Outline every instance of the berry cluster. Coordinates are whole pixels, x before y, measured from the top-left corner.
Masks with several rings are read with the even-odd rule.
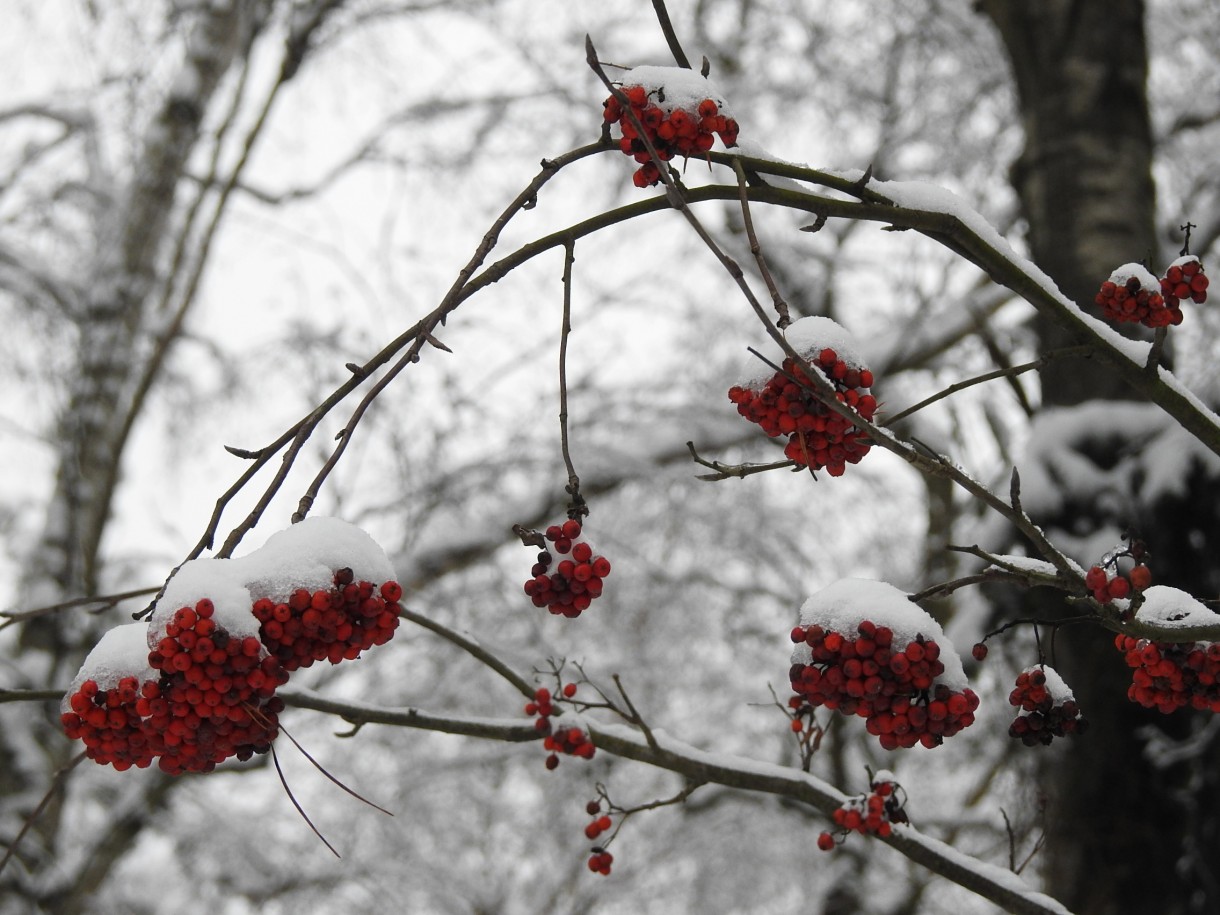
[[[276,692],[294,670],[326,658],[335,663],[388,640],[397,627],[402,589],[393,579],[390,561],[368,535],[337,519],[314,518],[274,535],[263,548],[239,560],[195,560],[182,565],[166,585],[147,622],[115,627],[106,633],[87,657],[61,707],[61,723],[69,738],[83,740],[88,757],[119,769],[149,766],[154,759],[166,773],[207,772],[231,756],[243,760],[268,751],[280,730],[278,717],[284,706]],[[385,580],[379,589],[352,572],[360,567],[362,576]],[[291,581],[309,584],[292,590]]]
[[[1149,272],[1138,265],[1126,265],[1113,273],[1108,281],[1103,283],[1095,298],[1095,303],[1101,307],[1105,317],[1116,322],[1137,322],[1153,328],[1180,324],[1183,319],[1182,313],[1176,302],[1171,306],[1161,292],[1160,283]]]
[[[1168,308],[1177,309],[1181,300],[1188,298],[1196,304],[1201,304],[1206,301],[1209,281],[1198,258],[1193,255],[1184,255],[1172,263],[1166,270],[1166,274],[1160,281],[1161,293]]]
[[[547,687],[539,687],[535,692],[533,699],[524,706],[526,715],[537,716],[534,727],[544,735],[543,746],[549,753],[546,759],[546,768],[555,769],[560,763],[559,754],[573,755],[588,760],[595,755],[595,746],[585,731],[578,727],[555,726],[551,719],[556,712],[555,698]],[[564,699],[572,699],[578,690],[575,682],[562,685],[560,692]]]
[[[162,674],[155,695],[150,696],[148,726],[162,733],[165,749],[158,765],[167,772],[208,771],[232,755],[244,760],[254,754],[266,752],[278,732],[278,715],[283,703],[274,696],[277,687],[287,682],[288,674],[276,659],[265,654],[263,646],[255,636],[237,637],[213,620],[214,602],[203,597],[192,607],[179,607],[147,659],[150,667]]]
[[[1010,737],[1021,740],[1026,746],[1049,745],[1055,737],[1084,733],[1087,725],[1071,692],[1053,668],[1040,665],[1023,670],[1018,676],[1009,697],[1010,704],[1020,709],[1008,732]]]
[[[1115,567],[1112,571],[1103,566],[1093,565],[1086,574],[1085,581],[1093,596],[1099,603],[1108,603],[1113,600],[1127,599],[1134,593],[1145,591],[1152,584],[1152,575],[1147,565],[1141,563],[1135,565],[1130,571],[1124,574]]]
[[[259,634],[262,642],[287,672],[310,666],[316,661],[329,660],[333,665],[344,659],[356,659],[363,650],[388,642],[399,623],[401,587],[396,581],[387,581],[378,588],[369,581],[356,582],[351,568],[343,568],[334,572],[334,588],[313,590],[297,589],[282,603],[264,597],[254,602],[252,612],[260,624]]]
[[[759,388],[734,384],[727,394],[742,416],[759,425],[769,437],[789,436],[784,454],[799,466],[817,470],[825,468],[831,476],[841,476],[847,463],[857,463],[870,449],[868,438],[847,419],[827,407],[815,392],[803,371],[789,357],[776,373]],[[825,375],[836,388],[835,399],[852,408],[865,420],[872,420],[878,407],[877,401],[869,391],[874,379],[869,369],[849,366],[833,348],[823,348],[807,355],[808,361]]]
[[[939,644],[918,634],[906,644],[896,643],[892,629],[866,620],[859,623],[854,637],[816,625],[794,627],[790,635],[793,642],[807,647],[806,658],[791,665],[790,679],[793,690],[813,707],[821,706],[866,718],[867,731],[877,737],[883,749],[909,748],[918,743],[930,748],[940,745],[943,740],[973,723],[979,700],[969,687],[958,691],[935,681],[945,670]]]
[[[595,840],[612,828],[613,822],[610,816],[602,812],[601,803],[597,800],[591,800],[586,806],[586,811],[593,819],[585,828],[585,837],[590,840]],[[610,875],[613,857],[603,846],[593,846],[587,864],[590,871],[606,876]]]
[[[832,818],[839,830],[838,835],[822,831],[817,840],[818,847],[825,851],[831,850],[852,831],[886,837],[892,833],[892,824],[909,822],[905,809],[905,793],[900,797],[901,788],[888,771],[882,770],[872,780],[870,793],[851,798],[833,812]]]
[[[62,727],[71,739],[79,739],[85,744],[87,756],[100,764],[110,764],[121,772],[133,766],[145,769],[165,748],[159,732],[145,726],[145,718],[151,714],[151,700],[166,704],[159,697],[159,686],[153,682],[141,683],[139,677],[127,676],[119,679],[112,688],[102,688],[95,679],[87,679],[66,698],[66,709],[61,716]],[[144,716],[140,714],[141,702],[145,710]]]
[[[1116,647],[1124,654],[1126,662],[1133,670],[1133,683],[1128,689],[1128,699],[1167,714],[1184,707],[1220,713],[1220,643],[1199,642],[1193,643],[1162,643],[1120,634],[1115,639]]]
[[[621,134],[618,147],[626,155],[633,157],[640,166],[633,175],[633,183],[642,189],[656,184],[662,179],[659,167],[649,154],[645,137],[663,163],[679,155],[685,157],[703,154],[712,148],[715,136],[719,136],[726,147],[735,146],[739,129],[736,121],[722,111],[722,104],[711,98],[704,98],[692,106],[667,103],[664,87],[651,88],[641,85],[627,85],[622,90],[634,119],[625,111],[616,97],[612,95],[604,103],[603,120],[608,124],[619,123]]]
[[[611,873],[611,868],[613,861],[613,855],[606,850],[598,846],[594,846],[591,851],[591,855],[587,863],[589,870],[602,875],[607,876]]]
[[[558,562],[553,572],[547,573],[555,559],[548,548],[541,550],[531,571],[532,578],[524,583],[525,592],[536,607],[545,607],[553,614],[573,618],[579,616],[602,592],[604,578],[611,572],[611,564],[605,557],[594,554],[589,544],[579,539],[582,529],[581,522],[570,518],[562,524],[549,526],[545,533],[546,539],[551,542],[556,553],[571,556]]]

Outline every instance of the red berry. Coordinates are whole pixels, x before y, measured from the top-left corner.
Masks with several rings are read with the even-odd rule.
[[[1146,589],[1151,585],[1152,577],[1150,570],[1146,565],[1141,564],[1134,567],[1129,574],[1128,578],[1132,587],[1138,591],[1142,591]]]
[[[822,832],[818,837],[817,842],[818,848],[824,851],[832,850],[836,844],[833,836],[828,832]]]
[[[972,655],[976,661],[983,661],[986,657],[988,653],[988,648],[984,643],[980,642],[975,644],[972,648]]]

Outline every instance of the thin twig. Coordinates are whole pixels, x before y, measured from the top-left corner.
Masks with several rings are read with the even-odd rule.
[[[788,304],[781,294],[767,265],[762,248],[755,231],[749,205],[748,184],[746,175],[740,159],[734,159],[733,166],[737,176],[744,224],[751,252],[754,256],[761,275],[771,295],[778,317],[776,324],[782,331],[791,321]]]
[[[0,860],[0,873],[2,873],[10,859],[13,858],[20,843],[46,808],[54,796],[60,789],[68,774],[80,763],[87,758],[86,751],[81,751],[68,762],[56,771],[46,792],[36,807],[26,818],[21,828],[13,839],[8,843],[8,847],[4,855]]]
[[[691,70],[691,65],[678,39],[669,16],[664,0],[653,0],[652,4],[662,31],[672,54],[679,67]]]
[[[99,606],[90,612],[96,613],[112,608],[122,601],[155,593],[158,587],[148,587],[111,594],[77,598],[25,611],[14,611],[0,612],[0,616],[4,621],[0,623],[0,631],[11,625],[31,619],[83,606],[98,604]]]
[[[889,417],[877,424],[882,427],[888,427],[936,402],[975,385],[1002,378],[1011,378],[1032,370],[1040,370],[1053,361],[1059,358],[1084,355],[1092,351],[1092,346],[1080,345],[1051,351],[1030,362],[1008,368],[998,369],[966,380],[953,383],[941,391]]]
[[[400,612],[401,617],[446,639],[494,671],[511,684],[526,698],[533,698],[535,690],[533,686],[490,651],[472,640],[425,616],[404,607]]]
[[[332,853],[337,858],[343,858],[314,824],[294,795],[288,784],[280,763],[273,742],[270,751],[276,772],[287,795],[294,807],[313,832]]]
[[[731,478],[742,478],[756,474],[779,469],[796,467],[796,461],[788,460],[766,464],[754,464],[750,463],[734,465],[726,464],[714,460],[710,461],[700,456],[697,452],[692,441],[687,441],[687,446],[693,461],[716,472],[712,474],[697,475],[697,479],[707,481],[718,481]]]
[[[395,815],[391,812],[364,797],[337,778],[316,760],[295,738],[282,723],[277,723],[278,729],[315,768],[329,780],[351,796],[365,804],[389,816]]]
[[[634,705],[626,691],[618,674],[614,674],[612,678],[618,691],[630,713],[630,719],[632,723],[639,727],[648,743],[654,750],[658,748],[655,736]]]
[[[575,242],[571,241],[565,247],[563,278],[563,305],[558,369],[560,405],[559,419],[562,455],[568,475],[566,490],[570,496],[569,516],[578,520],[589,512],[580,491],[580,481],[570,454],[568,420],[567,350],[571,329],[571,297]]]

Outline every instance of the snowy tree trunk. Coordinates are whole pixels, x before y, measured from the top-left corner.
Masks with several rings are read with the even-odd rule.
[[[1151,171],[1153,147],[1146,90],[1145,6],[1140,0],[1100,3],[1041,0],[1022,4],[988,0],[981,5],[995,22],[1011,57],[1027,144],[1011,176],[1029,223],[1029,240],[1035,260],[1074,301],[1090,303],[1100,283],[1120,264],[1156,257],[1155,192]],[[1186,711],[1170,717],[1140,708],[1124,698],[1131,677],[1105,633],[1069,626],[1057,638],[1058,657],[1091,723],[1088,735],[1043,762],[1043,776],[1051,797],[1050,840],[1042,855],[1050,893],[1081,915],[1142,911],[1172,913],[1216,910],[1220,896],[1209,862],[1220,860],[1215,778],[1217,751],[1203,749],[1172,765],[1148,758],[1148,725],[1179,741],[1197,724]],[[1112,505],[1072,505],[1065,499],[1062,517],[1036,519],[1047,526],[1074,531],[1136,524],[1154,552],[1158,580],[1200,594],[1215,593],[1216,584],[1201,581],[1199,571],[1213,564],[1220,527],[1212,517],[1198,521],[1206,543],[1152,543],[1155,530],[1182,531],[1184,505],[1170,509],[1177,517],[1165,518],[1166,506],[1137,508],[1137,517],[1117,517]],[[1072,405],[1095,399],[1133,399],[1133,392],[1099,365],[1063,359],[1042,372],[1043,405]],[[1215,481],[1196,480],[1195,511],[1216,502]],[[1045,349],[1064,344],[1057,328],[1038,327]],[[1105,436],[1122,429],[1121,406],[1115,405],[1114,430],[1097,430]],[[1132,493],[1119,493],[1117,504],[1139,504]],[[1168,882],[1150,875],[1178,875]],[[1114,450],[1113,439],[1098,454]]]
[[[162,294],[172,269],[170,253],[180,227],[180,195],[187,182],[188,166],[204,135],[203,119],[225,74],[247,52],[264,19],[264,5],[231,0],[204,5],[187,38],[180,68],[140,139],[126,181],[95,189],[91,250],[82,252],[68,269],[80,272],[74,285],[86,292],[64,318],[72,325],[76,343],[62,411],[56,424],[56,478],[41,538],[30,549],[21,591],[29,608],[98,593],[102,545],[133,420],[142,410],[140,379],[150,363],[150,340],[163,347],[173,340],[156,333],[167,320]],[[76,870],[45,881],[34,864],[22,891],[32,908],[67,913],[87,911],[89,898],[163,801],[168,786],[154,781],[143,799],[116,814],[110,827],[97,836],[73,835],[69,842],[84,845]],[[15,835],[47,786],[47,775],[77,751],[59,732],[57,710],[51,721],[40,716],[13,717],[0,736],[0,827],[5,838]],[[85,615],[53,614],[26,621],[20,636],[22,670],[29,688],[55,688],[70,679],[96,636],[96,621]],[[33,824],[39,843],[50,851],[64,841],[60,825],[68,821],[61,794]],[[54,865],[55,852],[43,860]]]

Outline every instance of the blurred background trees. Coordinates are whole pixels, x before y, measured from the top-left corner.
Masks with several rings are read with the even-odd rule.
[[[144,605],[149,596],[21,616],[66,601],[156,587],[202,536],[215,501],[245,467],[222,446],[258,449],[315,406],[358,363],[435,306],[493,218],[548,157],[597,139],[603,91],[582,61],[586,32],[615,64],[672,63],[650,5],[463,1],[17,3],[2,45],[7,90],[0,100],[0,304],[5,320],[0,505],[7,625],[0,633],[0,690],[61,690],[99,633]],[[786,696],[787,634],[803,597],[841,576],[877,577],[913,590],[961,571],[946,543],[1002,544],[1007,536],[961,497],[877,452],[839,481],[775,474],[714,484],[696,481],[685,441],[722,460],[773,460],[780,455],[735,415],[724,394],[762,331],[677,215],[664,212],[578,245],[569,369],[572,451],[593,511],[586,527],[615,562],[613,589],[574,625],[540,617],[518,592],[531,560],[509,528],[555,520],[564,508],[555,363],[562,299],[559,255],[526,265],[460,308],[439,336],[455,353],[432,350],[377,401],[314,509],[362,524],[393,552],[411,608],[479,636],[528,670],[565,657],[602,683],[618,672],[649,721],[706,748],[795,764],[797,752],[770,690]],[[606,881],[584,871],[584,806],[599,781],[626,804],[674,795],[674,777],[606,757],[545,772],[539,750],[373,726],[339,738],[332,718],[297,710],[284,722],[337,776],[399,814],[391,821],[358,807],[285,752],[292,789],[345,858],[333,863],[294,812],[266,764],[173,780],[156,773],[73,768],[0,878],[0,912],[485,911],[987,912],[992,908],[874,843],[854,840],[828,857],[815,848],[820,816],[708,787],[681,806],[634,818],[617,842],[615,874]],[[1157,270],[1181,247],[1180,225],[1193,221],[1192,250],[1210,263],[1217,235],[1215,15],[1205,2],[784,4],[770,0],[702,0],[669,6],[688,53],[706,55],[747,136],[783,158],[936,183],[957,191],[1082,303],[1117,264],[1148,258]],[[1037,753],[1008,747],[1006,695],[1014,672],[1037,659],[1030,635],[1011,633],[976,676],[985,703],[978,724],[934,751],[883,756],[854,722],[832,721],[812,770],[850,793],[864,786],[866,765],[891,767],[908,790],[916,826],[986,860],[1017,867],[1042,842],[1023,872],[1077,912],[1121,911],[1154,890],[1157,912],[1211,911],[1216,905],[1215,727],[1206,717],[1144,715],[1123,697],[1128,674],[1105,633],[1089,628],[1059,638],[1056,657],[1095,728],[1085,739]],[[1133,524],[1149,542],[1159,582],[1214,595],[1215,462],[1178,447],[1172,474],[1163,465],[1174,427],[1133,442],[1117,405],[1079,417],[1077,438],[1041,421],[1129,394],[1094,362],[1063,362],[1014,386],[976,388],[923,412],[902,429],[995,483],[1020,466],[1035,519],[1069,539],[1086,566]],[[830,315],[866,340],[879,394],[895,412],[953,381],[1060,345],[1008,292],[928,240],[835,220],[811,236],[798,214],[754,210],[769,259],[795,313]],[[337,698],[504,717],[519,712],[518,697],[432,634],[411,628],[352,670],[318,671],[310,684]],[[57,701],[0,703],[0,841],[11,843],[74,750],[57,730]],[[563,172],[501,242],[504,250],[638,196],[625,158],[607,154]],[[1204,399],[1213,391],[1215,319],[1195,308],[1174,334],[1175,371]],[[346,415],[325,421],[248,544],[285,525]],[[936,610],[962,649],[1017,605],[960,591]],[[1061,493],[1054,469],[1068,459],[1095,464],[1096,490]],[[700,209],[726,245],[746,251],[739,208]],[[253,507],[268,475],[241,492],[220,523],[220,539]]]

